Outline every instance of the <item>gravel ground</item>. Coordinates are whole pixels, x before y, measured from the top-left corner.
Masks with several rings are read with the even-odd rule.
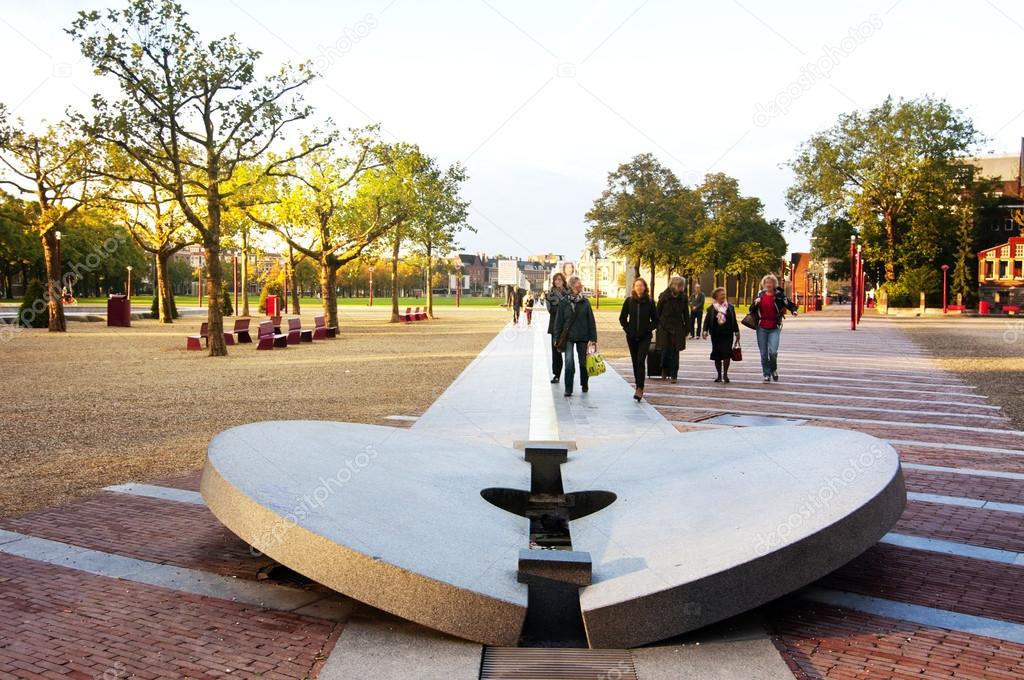
[[[109,484],[146,480],[201,466],[210,437],[231,426],[268,419],[322,419],[375,423],[390,415],[416,415],[425,410],[503,325],[508,314],[496,309],[439,310],[437,320],[404,325],[386,323],[386,309],[343,309],[339,339],[258,353],[253,345],[230,346],[227,358],[211,358],[204,352],[186,352],[184,335],[198,331],[199,318],[186,318],[170,326],[147,320],[133,322],[133,328],[109,328],[101,323],[70,322],[68,334],[51,334],[44,330],[21,330],[0,345],[6,400],[0,425],[0,518],[66,502]],[[303,316],[303,325],[312,327],[313,309]]]
[[[1024,319],[1003,317],[952,317],[896,318],[886,321],[895,324],[917,343],[932,353],[941,366],[956,373],[988,397],[991,403],[1001,406],[1017,427],[1024,430]]]

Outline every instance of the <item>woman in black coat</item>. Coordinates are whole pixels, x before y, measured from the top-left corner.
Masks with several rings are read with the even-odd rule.
[[[727,301],[727,294],[725,288],[719,287],[713,290],[711,295],[713,302],[707,311],[704,321],[703,338],[711,338],[712,351],[709,358],[714,361],[718,376],[714,382],[720,382],[729,383],[728,371],[732,357],[733,347],[739,344],[740,330],[734,306]]]
[[[689,312],[690,304],[683,290],[684,282],[683,277],[673,276],[668,287],[659,297],[656,312],[658,320],[656,349],[661,351],[661,378],[670,377],[674,384],[677,380],[679,365],[679,352],[686,348],[686,338],[691,326]]]
[[[550,383],[559,383],[563,369],[563,353],[555,347],[558,336],[555,333],[556,316],[562,302],[568,295],[567,283],[564,275],[560,272],[552,276],[552,286],[546,295],[546,304],[549,314],[547,333],[551,336],[552,358],[552,367],[553,377]]]
[[[658,318],[655,305],[650,295],[646,281],[640,277],[634,281],[631,295],[624,300],[620,314],[619,321],[625,333],[631,357],[636,387],[633,398],[639,402],[643,397],[647,358],[653,333],[658,324]]]

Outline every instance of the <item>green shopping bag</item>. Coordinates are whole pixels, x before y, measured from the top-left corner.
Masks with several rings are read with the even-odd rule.
[[[594,377],[603,374],[606,370],[605,363],[601,354],[595,351],[594,353],[588,355],[586,361],[586,369],[589,377]]]

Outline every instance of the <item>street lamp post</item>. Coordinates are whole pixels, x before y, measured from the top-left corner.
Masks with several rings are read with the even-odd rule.
[[[239,291],[238,288],[238,259],[237,254],[232,256],[233,264],[233,279],[234,301],[233,311],[235,316],[239,315],[238,306]]]
[[[375,268],[372,264],[368,267],[369,273],[369,302],[368,306],[373,306],[373,276]]]
[[[949,266],[948,264],[942,264],[941,267],[943,274],[943,313],[946,314],[948,313],[947,295],[947,278]]]
[[[198,305],[200,307],[202,307],[203,296],[202,281],[202,258],[200,258],[198,262],[197,275],[197,283]]]
[[[866,293],[865,276],[862,245],[858,243],[857,250],[857,271],[858,293],[856,309],[857,311],[857,322],[859,323],[861,319],[866,298]]]
[[[126,267],[127,271],[127,275],[126,296],[130,303],[132,290],[131,283],[131,277],[133,268],[130,264]]]

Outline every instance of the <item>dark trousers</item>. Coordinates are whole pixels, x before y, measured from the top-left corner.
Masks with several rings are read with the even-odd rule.
[[[695,311],[691,309],[691,330],[690,328],[691,337],[700,338],[702,331],[702,327],[703,317],[702,310]]]
[[[627,336],[627,343],[629,348],[636,387],[640,389],[644,389],[646,370],[646,362],[651,342],[651,339],[640,340]]]
[[[662,350],[661,361],[661,366],[663,371],[667,371],[670,378],[678,378],[680,351],[670,348]]]
[[[552,355],[552,374],[556,377],[560,377],[562,373],[564,360],[563,357],[563,353],[554,346],[557,339],[552,333],[551,339]]]
[[[589,378],[586,368],[586,359],[587,355],[588,341],[579,341],[577,342],[567,342],[564,353],[564,369],[565,375],[564,390],[566,394],[571,394],[573,390],[573,385],[576,369],[576,364],[575,359],[578,357],[580,368],[580,383],[582,387],[587,387]]]

